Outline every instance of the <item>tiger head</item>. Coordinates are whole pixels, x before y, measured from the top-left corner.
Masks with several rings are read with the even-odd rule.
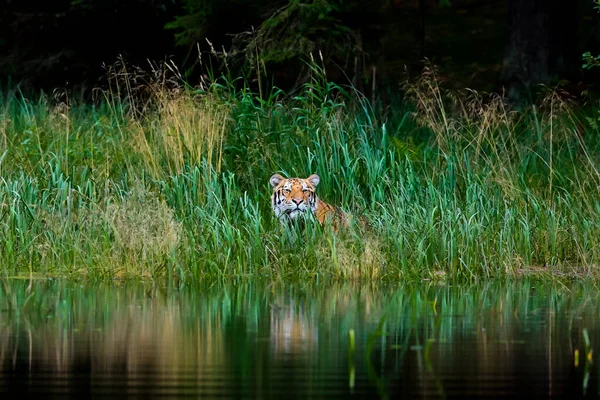
[[[297,178],[285,178],[278,174],[274,174],[270,179],[270,183],[273,188],[272,201],[272,207],[276,216],[283,221],[297,218],[298,216],[305,215],[307,211],[315,213],[318,206],[318,199],[315,192],[315,188],[319,183],[320,179],[318,175],[314,174],[305,179]]]

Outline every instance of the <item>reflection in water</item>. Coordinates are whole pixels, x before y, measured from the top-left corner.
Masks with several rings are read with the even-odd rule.
[[[318,328],[307,316],[301,306],[295,308],[292,304],[288,304],[285,308],[276,307],[272,307],[270,313],[270,331],[269,340],[271,348],[271,353],[276,356],[281,355],[298,354],[308,352],[315,353],[318,349]]]
[[[598,396],[598,371],[594,363],[594,348],[599,339],[596,291],[582,287],[534,286],[527,284],[458,287],[438,286],[379,288],[353,286],[274,287],[253,285],[186,288],[168,291],[146,286],[107,286],[93,287],[57,282],[40,282],[27,289],[29,282],[7,281],[0,287],[0,393],[47,393],[76,396],[101,394],[120,395],[200,395],[204,397],[244,397],[275,398],[286,392],[301,397],[450,397],[505,397],[521,394],[540,398]]]

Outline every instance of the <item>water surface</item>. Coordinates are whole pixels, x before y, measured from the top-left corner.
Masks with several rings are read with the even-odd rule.
[[[596,345],[600,342],[596,288],[578,285],[518,283],[457,286],[426,284],[418,286],[302,285],[234,285],[165,289],[149,285],[81,285],[57,281],[9,281],[0,284],[0,393],[46,395],[61,397],[148,397],[153,396],[219,398],[354,398],[479,398],[523,396],[538,398],[599,397]]]

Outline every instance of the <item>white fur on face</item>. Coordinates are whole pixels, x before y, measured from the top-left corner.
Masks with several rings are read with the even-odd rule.
[[[296,178],[291,178],[283,180],[283,183],[276,187],[272,196],[272,207],[275,214],[282,222],[291,219],[295,219],[306,214],[307,211],[315,212],[317,207],[317,199],[314,190],[305,180]]]

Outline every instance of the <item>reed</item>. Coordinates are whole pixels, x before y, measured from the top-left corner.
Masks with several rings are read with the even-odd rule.
[[[263,278],[273,280],[473,280],[534,274],[597,278],[600,246],[599,158],[597,114],[595,107],[582,108],[559,91],[550,91],[542,103],[513,111],[502,98],[468,91],[453,94],[442,90],[433,67],[407,83],[391,107],[374,107],[356,91],[326,81],[324,70],[312,65],[313,78],[293,95],[274,90],[260,96],[238,81],[219,80],[196,89],[188,86],[174,68],[146,72],[120,64],[113,67],[109,86],[91,103],[76,101],[61,93],[32,100],[15,91],[0,95],[0,266],[4,275],[59,276],[94,279],[134,278],[181,281]],[[319,196],[368,221],[367,227],[355,223],[339,234],[311,225],[290,234],[271,216],[268,179],[273,172],[296,176],[320,175]]]

